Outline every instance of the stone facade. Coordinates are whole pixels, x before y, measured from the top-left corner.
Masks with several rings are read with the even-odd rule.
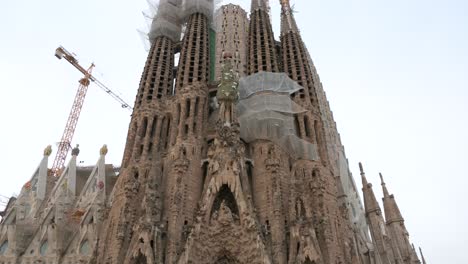
[[[0,264],[64,263],[115,264],[197,263],[360,264],[412,264],[421,263],[412,245],[394,196],[390,195],[382,178],[384,215],[361,165],[364,201],[363,206],[350,170],[331,110],[315,67],[303,41],[288,0],[281,0],[281,33],[279,42],[275,40],[270,19],[268,0],[252,0],[250,19],[241,7],[231,4],[221,7],[215,15],[210,13],[212,0],[191,0],[188,9],[182,1],[164,0],[160,4],[172,6],[170,10],[181,8],[180,14],[164,14],[164,18],[171,17],[171,31],[158,30],[154,36],[137,94],[121,168],[117,177],[112,166],[105,164],[106,146],[101,149],[101,156],[95,168],[80,168],[75,165],[79,149],[73,150],[71,162],[58,179],[49,177],[47,165],[50,148],[45,150],[42,162],[17,199],[11,202],[4,213],[0,228]],[[254,76],[259,73],[282,74],[301,87],[291,94],[290,102],[302,109],[293,115],[295,137],[316,150],[316,155],[296,158],[275,139],[264,138],[247,142],[242,136],[243,129],[236,110],[240,97],[239,77]],[[271,88],[256,92],[255,98],[285,96]],[[217,39],[210,37],[213,23]],[[174,61],[178,52],[180,56],[178,64]],[[258,128],[275,130],[274,126]]]

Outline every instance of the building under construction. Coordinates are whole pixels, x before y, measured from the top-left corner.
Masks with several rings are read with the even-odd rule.
[[[48,159],[52,151],[50,147],[45,149],[43,158],[31,179],[23,188],[19,196],[7,205],[0,227],[0,264],[68,264],[83,263],[114,264],[198,263],[359,264],[408,264],[425,263],[424,257],[419,257],[412,245],[397,203],[382,180],[384,211],[380,206],[361,164],[364,204],[360,201],[358,188],[351,174],[337,128],[316,69],[303,41],[288,0],[281,0],[281,14],[270,14],[268,0],[252,0],[250,15],[238,5],[228,4],[215,11],[213,0],[161,0],[149,33],[151,46],[136,97],[121,167],[106,164],[107,146],[102,147],[95,167],[78,167],[76,161],[80,149],[72,149],[72,158],[59,174],[48,168]],[[281,32],[279,41],[274,37],[270,16],[281,16]]]

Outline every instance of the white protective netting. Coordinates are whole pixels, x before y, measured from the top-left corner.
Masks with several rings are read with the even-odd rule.
[[[259,92],[268,91],[286,94],[290,95],[302,89],[302,87],[288,77],[287,74],[283,73],[259,72],[259,73],[245,77],[240,80],[240,92],[239,90],[241,100],[251,96],[252,95]]]
[[[193,14],[198,13],[204,14],[210,21],[211,22],[213,18],[214,11],[214,7],[215,5],[214,0],[183,0],[182,7],[182,17],[185,18]]]
[[[306,113],[306,110],[292,101],[289,95],[296,92],[302,88],[285,74],[277,73],[261,72],[241,79],[239,87],[240,100],[237,104],[236,108],[241,128],[241,135],[242,139],[249,143],[258,140],[268,140],[277,144],[292,157],[296,159],[318,160],[318,157],[315,145],[299,138],[297,134],[295,122],[295,114]]]
[[[164,36],[168,37],[174,41],[180,40],[182,27],[181,18],[182,7],[181,2],[183,0],[160,0],[159,4],[158,4],[156,13],[151,23],[150,30],[148,34],[148,37],[151,43],[156,38],[160,36]]]

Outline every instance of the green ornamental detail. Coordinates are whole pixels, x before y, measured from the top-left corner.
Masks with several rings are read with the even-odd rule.
[[[234,71],[230,60],[226,59],[223,65],[221,81],[218,87],[217,97],[218,101],[237,101],[238,97],[239,97],[238,92],[238,81],[236,77],[236,73]]]

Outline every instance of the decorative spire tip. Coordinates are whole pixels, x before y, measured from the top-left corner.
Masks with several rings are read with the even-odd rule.
[[[108,151],[108,148],[106,144],[104,144],[102,148],[100,150],[100,154],[103,156],[107,155]]]
[[[379,173],[380,178],[381,180],[381,184],[384,185],[385,185],[385,183],[382,173]]]
[[[44,156],[45,156],[49,157],[52,153],[52,147],[53,146],[49,145],[44,149]]]
[[[361,174],[361,175],[365,173],[364,171],[363,164],[360,162],[359,161],[359,166]]]
[[[72,156],[78,156],[80,152],[79,145],[78,143],[76,146],[72,151]]]

